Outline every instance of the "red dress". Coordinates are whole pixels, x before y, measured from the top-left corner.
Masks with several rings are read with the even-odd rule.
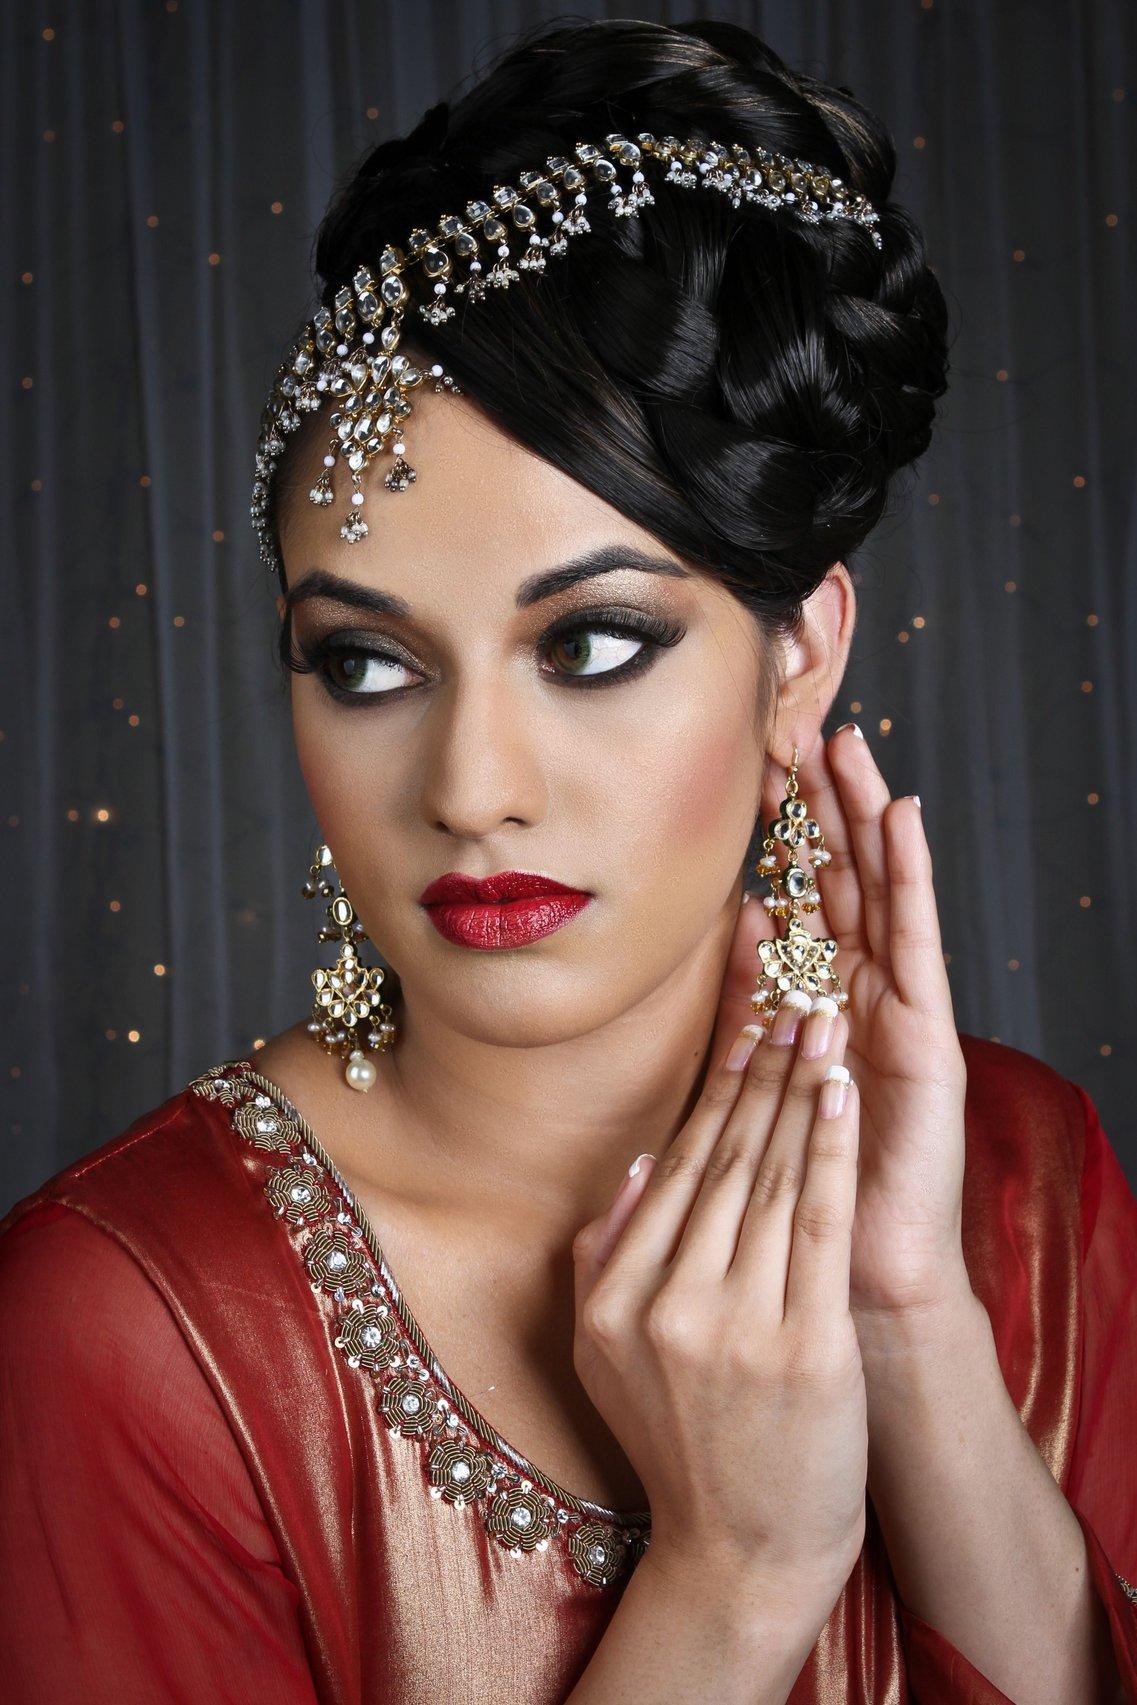
[[[300,1112],[248,1060],[215,1067],[18,1203],[0,1223],[0,1666],[5,1699],[51,1705],[146,1701],[378,1705],[428,1698],[481,1705],[560,1701],[588,1663],[647,1539],[636,1514],[582,1505],[518,1454],[446,1378],[406,1306],[364,1216]],[[1137,1699],[1137,1204],[1087,1094],[1038,1060],[1006,1046],[961,1036],[968,1070],[963,1236],[971,1284],[992,1318],[1001,1370],[1030,1435],[1078,1515],[1129,1702]],[[1009,1704],[957,1649],[899,1601],[870,1500],[864,1549],[794,1687],[790,1705]]]

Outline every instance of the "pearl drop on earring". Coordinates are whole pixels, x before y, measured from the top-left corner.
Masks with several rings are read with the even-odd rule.
[[[369,1091],[376,1081],[377,1075],[376,1067],[358,1048],[350,1053],[344,1074],[347,1085],[362,1092]]]

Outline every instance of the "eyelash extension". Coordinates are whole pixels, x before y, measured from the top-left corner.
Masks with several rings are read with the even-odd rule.
[[[679,643],[686,630],[681,625],[625,607],[613,607],[573,613],[551,626],[541,637],[538,647],[541,651],[564,638],[580,632],[599,633],[607,636],[639,638],[645,641],[635,656],[620,666],[589,676],[572,676],[544,670],[545,676],[574,689],[613,685],[626,681],[650,667],[661,650]],[[289,620],[282,627],[278,644],[283,667],[296,674],[319,673],[325,690],[338,702],[357,706],[400,698],[413,687],[396,688],[380,693],[351,692],[332,680],[325,665],[335,655],[368,656],[400,664],[409,669],[416,667],[398,653],[354,640],[347,634],[307,643],[294,641]]]
[[[625,607],[611,607],[574,613],[554,624],[541,638],[538,648],[543,649],[559,640],[580,632],[598,633],[613,637],[641,638],[644,642],[634,657],[618,667],[589,676],[554,675],[558,682],[574,689],[604,687],[628,681],[653,665],[660,651],[678,643],[687,631],[680,624]]]

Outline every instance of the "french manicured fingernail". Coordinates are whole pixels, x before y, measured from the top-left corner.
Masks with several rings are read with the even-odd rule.
[[[643,1161],[650,1159],[655,1162],[654,1154],[645,1153],[636,1157],[618,1186],[608,1211],[609,1224],[617,1217],[623,1204],[635,1188],[635,1181],[639,1175]]]
[[[783,996],[773,1023],[770,1035],[771,1042],[776,1045],[788,1045],[795,1041],[804,1016],[809,1010],[812,1003],[809,996],[801,989],[790,989]]]
[[[839,1008],[835,1000],[824,994],[814,998],[802,1032],[801,1053],[804,1058],[818,1058],[826,1051]]]
[[[819,1100],[819,1117],[830,1118],[840,1115],[845,1106],[851,1075],[847,1067],[835,1063],[829,1067],[822,1082]]]
[[[921,799],[919,795],[906,796],[911,799],[918,807],[922,809]]]
[[[745,1026],[733,1043],[724,1062],[727,1069],[740,1071],[745,1068],[755,1047],[764,1034],[763,1026],[755,1024]]]
[[[864,739],[865,737],[859,725],[855,722],[848,722],[839,727],[834,733],[841,732],[847,729],[851,729],[858,738]]]

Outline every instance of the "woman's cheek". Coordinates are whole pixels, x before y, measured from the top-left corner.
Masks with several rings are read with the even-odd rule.
[[[755,774],[749,774],[745,760],[746,736],[742,730],[717,724],[705,730],[703,739],[676,742],[663,762],[657,764],[653,776],[654,812],[677,861],[692,868],[692,879],[705,891],[710,871],[717,863],[736,872],[752,831],[758,803],[759,779],[755,757]]]
[[[685,740],[639,748],[637,763],[626,771],[626,790],[618,797],[609,797],[606,808],[612,815],[610,847],[621,846],[616,898],[619,902],[621,953],[645,972],[665,974],[670,964],[684,961],[712,925],[736,878],[753,830],[758,794],[758,777],[749,777],[739,755],[747,752],[746,737],[739,729],[707,728],[702,739],[692,741],[688,725]]]

